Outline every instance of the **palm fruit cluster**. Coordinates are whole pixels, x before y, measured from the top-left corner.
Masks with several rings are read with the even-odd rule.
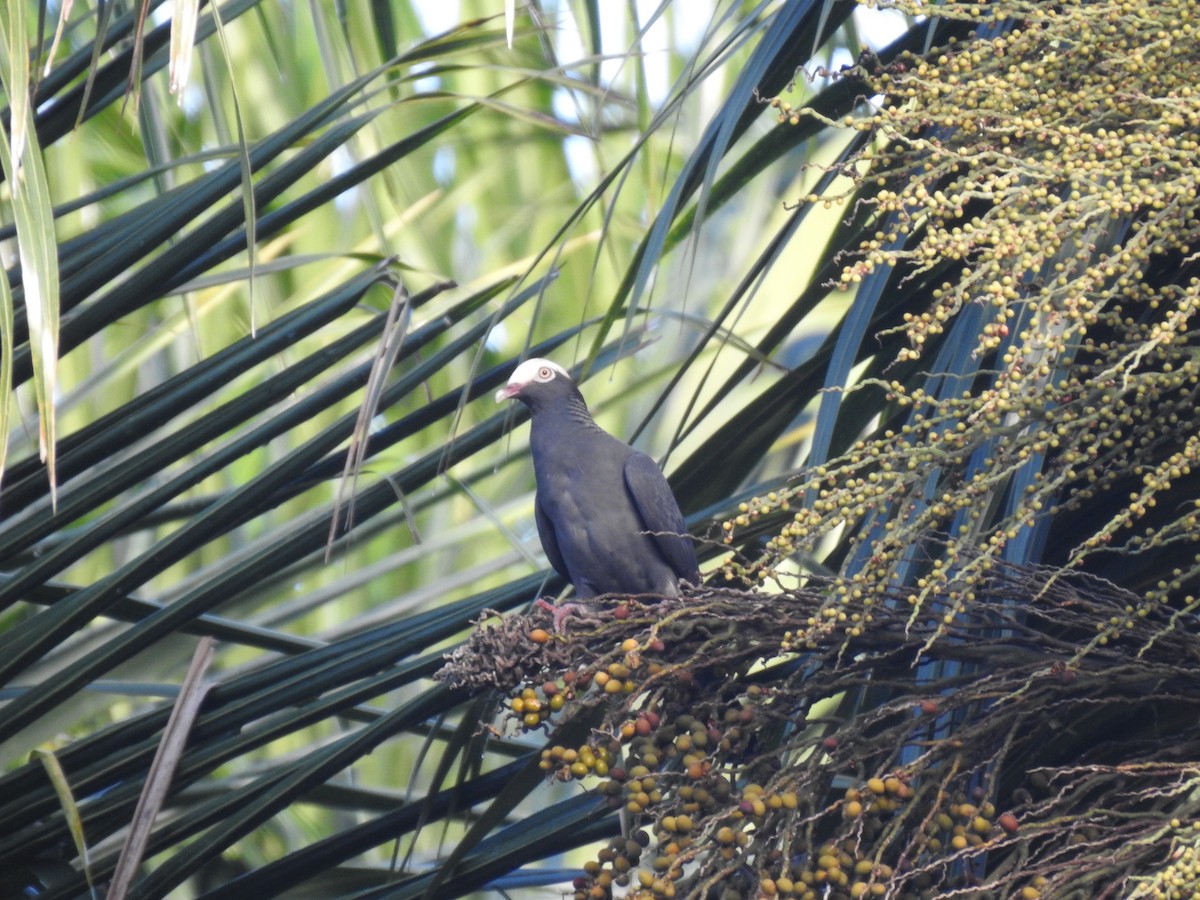
[[[1166,892],[1187,877],[1192,822],[1200,819],[1200,786],[1192,762],[1200,753],[1200,638],[1163,608],[1121,623],[1121,636],[1080,653],[1066,635],[1088,636],[1096,623],[1124,619],[1132,595],[1099,580],[1010,566],[992,571],[973,606],[973,618],[950,626],[947,641],[937,637],[946,598],[931,601],[929,616],[909,625],[901,588],[879,605],[862,636],[812,628],[849,580],[819,582],[776,593],[719,588],[646,604],[615,597],[589,600],[577,626],[536,641],[549,616],[495,618],[453,655],[444,677],[459,684],[506,687],[513,726],[551,732],[540,761],[547,778],[575,784],[602,797],[624,823],[624,831],[587,861],[573,888],[575,898],[668,897],[935,898],[956,890],[987,898],[1059,897],[1099,884],[1139,884]],[[925,663],[937,664],[928,682],[915,683],[911,673]],[[783,636],[804,633],[804,640],[785,650]],[[1080,747],[1063,758],[1064,740]]]
[[[853,185],[802,199],[871,213],[857,255],[847,261],[837,285],[853,292],[872,274],[896,268],[895,289],[921,282],[928,304],[884,324],[876,336],[881,360],[853,390],[878,391],[894,410],[878,428],[789,488],[751,501],[724,525],[729,544],[772,525],[774,535],[759,558],[728,566],[729,576],[764,582],[795,552],[814,552],[832,536],[879,521],[844,603],[847,616],[864,615],[907,564],[909,550],[933,534],[948,536],[940,564],[909,592],[913,615],[963,573],[980,577],[1033,529],[1071,521],[1070,567],[1115,554],[1152,554],[1182,545],[1120,622],[1097,624],[1097,640],[1112,640],[1149,607],[1166,602],[1195,608],[1200,574],[1200,503],[1193,478],[1200,452],[1200,364],[1195,352],[1200,286],[1194,263],[1200,240],[1200,30],[1193,1],[1000,0],[985,4],[963,0],[869,0],[866,5],[976,25],[941,47],[880,64],[867,58],[841,75],[862,81],[865,111],[828,124],[873,135],[869,146],[843,167]],[[978,377],[962,379],[961,390],[939,390],[930,379],[894,376],[929,354],[950,339],[972,343]],[[976,592],[968,578],[943,614],[946,628],[969,610]],[[773,102],[781,121],[797,123],[820,113],[782,96]]]
[[[1171,837],[1171,850],[1162,868],[1151,875],[1138,879],[1135,888],[1126,896],[1132,900],[1190,900],[1200,894],[1200,819],[1187,825],[1178,819],[1173,819],[1168,823]]]

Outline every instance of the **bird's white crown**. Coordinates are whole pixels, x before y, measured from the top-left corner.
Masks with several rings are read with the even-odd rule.
[[[508,380],[508,385],[513,386],[534,383],[545,383],[556,377],[562,377],[569,380],[570,376],[564,368],[550,360],[542,358],[531,358],[518,365]]]

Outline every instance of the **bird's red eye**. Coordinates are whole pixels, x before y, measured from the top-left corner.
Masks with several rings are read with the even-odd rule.
[[[544,382],[551,380],[554,374],[552,369],[548,367],[541,367],[538,371],[537,376],[538,380]]]

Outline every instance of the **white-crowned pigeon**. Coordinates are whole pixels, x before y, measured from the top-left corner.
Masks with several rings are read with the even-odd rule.
[[[677,502],[656,462],[606,432],[595,423],[577,387],[563,368],[549,360],[537,358],[520,363],[495,400],[518,399],[528,407],[532,416],[531,447],[536,484],[535,517],[540,540],[553,568],[571,583],[581,599],[609,593],[678,595],[681,581],[699,585],[697,558]]]

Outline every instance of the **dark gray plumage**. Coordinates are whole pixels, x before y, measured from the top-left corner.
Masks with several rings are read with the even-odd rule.
[[[518,366],[505,387],[496,393],[496,400],[518,399],[530,409],[532,420],[531,447],[537,490],[534,508],[540,540],[554,569],[570,581],[581,598],[611,593],[678,595],[680,582],[699,583],[698,563],[678,505],[657,463],[601,429],[590,416],[583,397],[564,369],[546,359],[530,359]]]

